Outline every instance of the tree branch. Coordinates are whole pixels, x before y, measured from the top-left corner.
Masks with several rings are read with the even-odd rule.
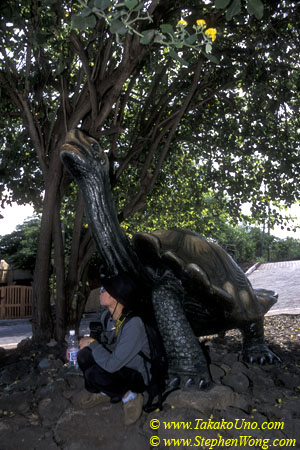
[[[41,131],[38,123],[34,119],[34,118],[27,101],[23,96],[17,89],[11,76],[10,82],[8,82],[2,72],[0,72],[0,78],[4,85],[7,89],[10,96],[13,102],[19,110],[21,115],[23,119],[28,125],[29,134],[31,138],[39,160],[41,165],[41,169],[43,173],[44,177],[46,177],[48,170],[48,166],[45,159],[45,149]]]
[[[31,64],[31,56],[32,46],[30,38],[28,41],[26,52],[26,64],[25,83],[25,90],[27,94],[29,94],[30,88],[29,83],[29,79]]]
[[[184,101],[183,105],[177,113],[173,115],[173,120],[165,123],[165,127],[159,134],[152,144],[142,170],[140,188],[137,194],[125,207],[121,215],[125,218],[137,211],[143,208],[146,204],[147,195],[151,192],[155,183],[167,154],[169,150],[170,144],[174,136],[179,123],[186,112],[192,98],[196,91],[201,72],[202,64],[202,60],[199,60],[197,65],[189,92]],[[170,128],[170,130],[158,161],[153,172],[149,169],[154,155],[157,150],[159,145]]]
[[[83,47],[83,45],[78,36],[77,36],[73,30],[70,35],[70,39],[71,43],[78,54],[82,62],[87,78],[88,87],[89,87],[91,107],[92,111],[92,121],[95,122],[97,115],[97,94],[95,86],[93,80],[88,58]]]
[[[184,115],[187,110],[191,100],[197,88],[198,83],[200,76],[203,63],[202,59],[200,59],[197,64],[192,83],[189,93],[186,97],[184,101],[183,107],[182,107],[179,115],[175,119],[172,127],[168,137],[165,144],[158,163],[155,168],[151,182],[150,187],[150,191],[151,191],[157,178],[169,149],[169,147],[180,121]]]

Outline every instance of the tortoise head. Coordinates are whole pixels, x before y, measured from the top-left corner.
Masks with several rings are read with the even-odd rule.
[[[86,218],[99,253],[101,256],[105,267],[103,271],[108,276],[112,276],[117,275],[120,271],[136,275],[141,271],[139,261],[130,244],[119,224],[117,214],[115,209],[109,176],[109,164],[108,157],[95,139],[76,129],[71,131],[67,134],[65,143],[62,147],[60,155],[62,162],[72,175],[76,181],[83,196],[85,209]]]
[[[75,129],[67,132],[65,143],[63,144],[60,156],[63,163],[77,181],[83,177],[87,177],[95,172],[99,173],[104,172],[107,176],[109,169],[109,162],[107,156],[96,140],[92,137],[87,135],[81,130]]]

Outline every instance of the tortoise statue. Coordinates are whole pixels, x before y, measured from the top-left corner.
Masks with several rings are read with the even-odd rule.
[[[78,130],[72,130],[67,135],[61,153],[61,160],[77,182],[84,198],[86,217],[98,250],[104,263],[105,276],[113,276],[122,271],[127,272],[143,290],[143,296],[150,303],[167,353],[170,374],[180,377],[182,386],[197,385],[202,389],[210,385],[210,377],[206,358],[199,343],[199,336],[218,333],[235,328],[241,330],[243,338],[243,358],[248,361],[262,363],[273,363],[280,360],[267,346],[264,340],[264,315],[277,300],[277,296],[274,292],[261,289],[254,290],[244,273],[224,249],[191,231],[181,229],[161,230],[149,234],[140,232],[133,236],[131,243],[120,227],[114,205],[109,176],[109,165],[108,158],[95,139]]]

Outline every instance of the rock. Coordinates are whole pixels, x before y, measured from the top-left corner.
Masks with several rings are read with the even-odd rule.
[[[221,381],[223,385],[231,387],[235,392],[239,393],[243,393],[247,391],[249,387],[249,379],[242,373],[232,373],[224,376]]]
[[[239,394],[234,392],[234,399],[233,406],[238,409],[247,413],[250,413],[252,409],[252,402],[250,398],[246,395]]]
[[[284,432],[286,435],[286,436],[296,439],[297,443],[299,443],[300,441],[300,435],[299,418],[291,419],[284,421]]]
[[[22,413],[26,412],[29,408],[32,400],[32,394],[29,392],[11,392],[4,395],[2,394],[0,398],[0,409],[4,411],[6,410],[14,413],[18,412]]]
[[[133,425],[128,427],[123,426],[123,414],[122,403],[114,404],[99,405],[89,410],[67,409],[58,421],[55,427],[55,440],[61,448],[68,450],[86,449],[90,450],[102,448],[106,450],[118,450],[121,448],[125,450],[138,450],[149,449],[149,441],[139,433],[139,423]],[[145,420],[146,416],[144,413],[141,421]],[[80,443],[80,448],[77,444]]]
[[[55,347],[57,345],[57,341],[53,339],[51,339],[47,344],[48,347]]]
[[[271,389],[269,392],[261,388],[259,388],[256,384],[253,388],[253,395],[259,403],[263,403],[267,404],[272,403],[270,404],[275,404],[277,398],[280,398],[283,392],[278,389]]]
[[[282,407],[283,407],[289,411],[294,419],[298,419],[299,422],[300,416],[300,396],[298,393],[298,395],[291,398],[283,398],[282,401]]]
[[[14,381],[10,370],[8,369],[4,369],[1,374],[0,377],[0,385],[8,385],[12,383]]]
[[[1,450],[11,450],[22,449],[24,450],[39,449],[44,436],[44,431],[41,427],[37,426],[27,426],[16,431],[5,431],[1,432]]]
[[[50,366],[51,365],[49,360],[47,359],[49,358],[45,358],[43,359],[39,362],[38,367],[43,370],[44,369],[48,369]]]
[[[278,373],[277,380],[279,380],[282,384],[282,385],[286,387],[286,388],[293,389],[298,387],[300,383],[299,377],[295,374],[293,374],[284,371],[279,374]]]
[[[214,348],[210,348],[209,354],[211,359],[214,363],[222,361],[224,355],[223,355]]]
[[[83,389],[84,387],[84,380],[82,376],[81,377],[79,372],[74,373],[66,371],[65,374],[64,378],[68,385],[70,389]]]
[[[227,365],[231,366],[238,361],[238,355],[235,353],[228,353],[223,359],[223,364],[227,364]]]
[[[68,443],[63,446],[63,450],[99,450],[99,446],[91,444],[83,440],[78,440],[80,441]]]
[[[225,371],[219,366],[215,364],[210,364],[209,368],[212,379],[214,383],[221,384],[221,378],[225,375]]]
[[[55,423],[58,419],[69,406],[69,401],[59,393],[56,393],[56,395],[52,395],[51,398],[47,397],[41,400],[38,404],[38,412],[40,416],[43,421],[47,420],[48,423]]]
[[[36,448],[39,450],[60,450],[60,449],[54,441],[54,440],[51,436],[50,438],[46,437],[46,438],[42,440],[39,442],[39,446]]]
[[[1,422],[0,423],[0,431],[2,436],[2,433],[9,431],[11,429],[9,425],[9,424]]]
[[[249,371],[248,366],[244,363],[239,361],[235,361],[237,362],[234,362],[231,369],[232,369],[232,372],[241,373],[248,375]]]
[[[172,393],[168,396],[167,400],[169,404],[177,408],[187,407],[194,408],[195,410],[203,412],[211,410],[212,406],[216,409],[224,409],[229,406],[234,404],[235,398],[233,391],[229,388],[225,386],[216,385],[207,391],[198,391],[194,390],[188,391],[179,390]]]
[[[220,367],[224,370],[226,374],[231,373],[231,367],[228,365],[223,363],[219,365],[221,366]]]

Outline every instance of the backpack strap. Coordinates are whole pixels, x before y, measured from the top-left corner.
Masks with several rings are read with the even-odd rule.
[[[116,325],[115,334],[117,336],[121,327],[125,324],[126,321],[130,319],[133,315],[132,311],[128,311],[128,312],[124,314],[122,312],[121,315],[116,321]],[[110,318],[110,314],[108,310],[104,318],[104,326],[105,330],[106,330],[109,318]]]
[[[109,311],[107,309],[104,319],[104,325],[105,331],[106,329],[110,315]]]

